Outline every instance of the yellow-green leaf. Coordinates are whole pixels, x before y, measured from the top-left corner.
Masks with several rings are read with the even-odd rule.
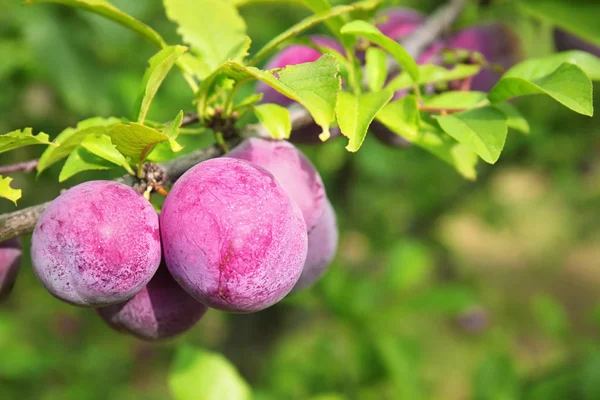
[[[177,60],[187,49],[185,46],[169,46],[162,49],[149,60],[149,65],[142,80],[142,84],[138,99],[135,113],[135,117],[139,123],[143,123],[145,119],[153,99],[162,83],[174,65]]]
[[[42,144],[56,146],[54,143],[49,142],[49,136],[43,132],[33,136],[31,128],[26,128],[22,130],[17,130],[4,134],[0,135],[0,153],[5,152],[26,146]]]
[[[17,206],[17,200],[21,198],[22,194],[21,189],[13,189],[10,185],[12,178],[8,177],[4,177],[0,174],[0,197],[5,198],[11,201]]]
[[[102,118],[96,117],[79,122],[75,128],[70,127],[65,129],[56,137],[54,142],[59,147],[48,147],[41,156],[37,167],[38,175],[55,163],[68,156],[74,149],[78,147],[85,138],[92,133],[100,135],[108,133],[111,127],[122,121],[116,118]]]

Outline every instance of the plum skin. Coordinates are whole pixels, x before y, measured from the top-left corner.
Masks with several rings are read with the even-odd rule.
[[[327,200],[325,210],[314,229],[308,235],[308,248],[307,259],[300,277],[292,291],[294,293],[313,286],[324,274],[334,258],[336,253],[339,237],[335,212],[330,202]]]
[[[52,202],[39,218],[32,236],[31,253],[33,269],[37,277],[52,295],[70,304],[85,307],[101,307],[121,302],[134,296],[149,282],[160,264],[161,252],[158,216],[153,207],[147,200],[128,186],[114,181],[90,181],[75,186],[63,193]]]
[[[246,313],[259,311],[278,302],[291,290],[301,274],[307,251],[307,236],[305,224],[300,210],[270,172],[259,166],[244,160],[224,157],[202,162],[187,171],[173,186],[165,201],[160,217],[164,256],[168,268],[175,280],[194,298],[210,307],[230,312]]]
[[[20,241],[17,237],[0,243],[0,301],[1,301],[7,298],[12,290],[20,267],[22,255],[22,246]]]
[[[157,272],[147,285],[132,298],[122,303],[96,309],[97,312],[106,323],[117,331],[131,334],[143,340],[158,340],[171,338],[187,331],[205,314],[207,307],[194,299],[178,285],[169,273],[165,264],[161,264]]]
[[[520,57],[520,50],[518,37],[507,26],[500,24],[472,26],[458,32],[446,41],[445,46],[449,48],[470,50],[482,53],[490,63],[501,65],[504,69],[508,69],[518,61]],[[472,80],[471,90],[484,91],[490,91],[501,75],[489,69],[482,69]]]
[[[580,50],[585,51],[594,55],[600,58],[600,47],[586,41],[559,28],[554,28],[553,35],[556,51]]]
[[[273,174],[295,203],[299,206],[309,231],[313,229],[324,211],[326,202],[326,195],[324,185],[318,172],[308,158],[292,144],[286,141],[271,140],[256,138],[250,138],[245,140],[229,152],[226,156],[249,161],[262,167]]]

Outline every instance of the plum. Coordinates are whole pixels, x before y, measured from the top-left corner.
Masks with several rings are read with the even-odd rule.
[[[250,138],[245,140],[227,154],[227,156],[252,162],[272,173],[286,191],[290,197],[299,207],[305,220],[308,232],[313,229],[324,211],[326,202],[326,197],[324,185],[318,172],[307,157],[292,144],[286,141],[271,140],[256,138]]]
[[[17,237],[0,243],[0,301],[1,301],[8,297],[14,285],[20,266],[22,254],[22,248],[20,240]]]
[[[518,61],[520,57],[520,48],[518,38],[513,31],[506,26],[501,24],[473,26],[460,31],[447,40],[445,46],[448,48],[461,49],[479,52],[484,55],[488,62],[501,65],[504,69],[508,69]],[[473,79],[471,86],[471,90],[488,91],[493,87],[499,78],[499,74],[493,71],[489,68],[484,68]]]
[[[149,282],[160,264],[161,252],[158,215],[148,201],[130,187],[114,181],[89,181],[73,187],[62,194],[51,203],[38,220],[32,236],[31,253],[33,268],[38,278],[52,295],[71,304],[86,307],[101,307],[121,302],[134,296]]]
[[[309,46],[303,45],[291,45],[286,47],[273,57],[267,64],[264,69],[273,69],[315,61],[322,56],[321,52]],[[322,128],[315,123],[311,123],[300,130],[296,130],[292,132],[290,139],[293,143],[314,144],[322,143],[318,136],[322,132]],[[274,103],[283,106],[289,106],[295,102],[261,81],[257,86],[257,92],[263,93],[263,103]],[[343,52],[343,47],[336,41],[328,36],[318,35],[312,35],[309,39],[318,46],[332,49],[339,52]],[[330,132],[332,138],[340,135],[339,129],[333,128]]]
[[[555,46],[557,51],[580,50],[596,55],[598,57],[600,57],[600,47],[588,42],[559,28],[555,28],[553,32]]]
[[[308,235],[308,247],[307,258],[301,276],[291,292],[296,292],[310,287],[323,275],[331,263],[336,253],[338,242],[338,230],[335,212],[330,202],[327,200],[325,210],[314,229]]]
[[[306,226],[300,210],[272,174],[263,168],[247,161],[228,157],[223,157],[202,162],[189,170],[174,184],[165,201],[160,218],[165,261],[170,272],[178,283],[197,300],[211,307],[230,312],[245,313],[258,311],[277,303],[292,289],[299,277],[306,259],[307,245]]]
[[[170,274],[164,262],[149,283],[138,294],[122,303],[96,309],[98,313],[106,323],[118,331],[129,333],[144,340],[157,340],[170,338],[185,332],[193,326],[206,312],[207,307],[193,298],[178,285]]]
[[[377,25],[378,29],[386,36],[394,40],[399,41],[407,36],[420,26],[424,19],[424,15],[417,11],[409,8],[397,7],[381,10],[376,16],[376,20],[383,20],[383,22]]]

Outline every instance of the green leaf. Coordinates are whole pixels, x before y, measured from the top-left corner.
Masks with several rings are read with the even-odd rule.
[[[182,123],[184,115],[182,109],[175,118],[162,132],[168,137],[169,144],[173,152],[178,152],[184,148],[176,141],[176,140],[180,133],[180,127]]]
[[[117,8],[105,0],[25,0],[23,4],[28,5],[42,3],[51,3],[62,4],[73,7],[79,8],[101,15],[130,29],[138,33],[160,48],[167,45],[161,36],[149,26],[135,19]]]
[[[528,0],[519,2],[522,7],[531,14],[553,23],[566,30],[576,34],[585,40],[594,44],[600,47],[600,24],[598,24],[598,15],[600,15],[600,4],[594,0],[586,2],[582,1],[574,3],[562,0]]]
[[[542,61],[538,63],[530,64],[528,69],[520,68],[510,69],[492,89],[488,95],[488,97],[492,103],[498,103],[516,97],[537,94],[546,94],[565,106],[582,115],[593,116],[592,83],[585,73],[576,64],[564,63],[553,71],[547,67],[551,66]]]
[[[228,360],[219,354],[187,346],[182,346],[177,351],[176,356],[169,375],[169,387],[174,400],[195,400],[199,399],[206,400],[251,400],[251,389]]]
[[[184,135],[183,133],[179,136],[178,141],[183,147],[181,151],[176,153],[167,141],[159,143],[155,146],[147,157],[147,161],[154,162],[164,162],[183,155],[187,154],[204,147],[210,146],[214,144],[214,138],[213,131],[205,127],[204,130],[205,134],[196,134]]]
[[[343,26],[341,30],[341,34],[349,34],[357,36],[361,36],[380,46],[388,52],[408,74],[414,83],[417,83],[419,78],[419,69],[415,61],[405,49],[400,44],[384,35],[373,25],[361,20],[355,20]]]
[[[190,45],[192,53],[198,56],[199,62],[195,67],[203,66],[197,71],[196,75],[203,79],[227,60],[241,61],[245,47],[247,49],[248,39],[246,35],[246,24],[239,14],[233,2],[218,0],[163,0],[168,18],[179,25],[178,32],[186,43]]]
[[[81,147],[93,154],[112,163],[124,167],[129,174],[135,175],[134,171],[130,167],[126,159],[116,148],[112,143],[109,136],[102,134],[89,134],[81,143]]]
[[[550,74],[560,67],[564,63],[574,64],[581,68],[590,79],[595,81],[600,80],[600,59],[594,55],[583,51],[575,50],[556,53],[548,56],[536,58],[531,58],[523,61],[509,69],[504,76],[525,76],[529,79],[538,79]]]
[[[257,117],[269,132],[273,139],[287,139],[290,137],[291,129],[291,120],[289,112],[287,108],[274,104],[263,104],[255,107],[254,110]]]
[[[80,146],[71,152],[64,165],[59,175],[59,182],[63,182],[78,173],[90,170],[107,170],[113,167],[112,163],[104,159],[93,154],[81,146]]]
[[[54,140],[58,147],[48,147],[41,156],[37,168],[38,172],[38,176],[46,169],[58,161],[68,156],[88,135],[93,133],[98,134],[107,134],[112,126],[122,121],[116,118],[103,118],[95,117],[79,122],[75,128],[69,127],[62,131]]]
[[[349,142],[346,148],[348,151],[355,152],[360,148],[366,136],[367,131],[372,121],[379,112],[393,97],[393,92],[389,91],[383,91],[356,95],[351,93],[341,92],[338,95],[336,107],[336,113],[339,126],[343,135],[349,138]]]
[[[260,49],[252,59],[250,64],[254,65],[263,58],[270,52],[276,49],[279,45],[288,40],[315,26],[320,23],[342,15],[342,14],[358,10],[368,10],[374,8],[377,4],[377,2],[370,0],[366,0],[355,3],[351,5],[343,5],[327,9],[316,14],[306,18],[275,37]]]
[[[410,95],[388,104],[376,115],[376,119],[383,124],[394,133],[412,142],[418,139],[420,127],[420,116],[417,101],[415,96]]]
[[[457,64],[451,69],[432,64],[419,65],[419,78],[417,82],[419,85],[439,83],[460,79],[475,75],[480,71],[480,66],[478,65]],[[411,88],[413,81],[407,72],[402,72],[391,80],[386,87],[386,89],[396,91]]]
[[[138,96],[137,105],[135,109],[134,116],[139,123],[143,123],[145,119],[153,99],[165,78],[172,68],[180,55],[181,55],[188,49],[183,46],[169,46],[162,49],[149,60],[149,64],[142,81],[141,91]]]
[[[5,198],[13,202],[17,206],[17,200],[22,197],[22,189],[15,189],[10,186],[10,184],[13,179],[10,177],[4,177],[0,174],[0,197]]]
[[[44,133],[39,133],[36,135],[32,135],[32,128],[26,128],[22,130],[17,130],[4,134],[0,135],[0,153],[1,153],[27,146],[41,144],[50,145],[56,148],[56,144],[49,142],[49,136]]]
[[[369,88],[370,91],[374,92],[381,91],[387,79],[388,72],[387,63],[387,54],[379,48],[373,47],[368,47],[366,54],[366,72]]]
[[[526,134],[530,133],[530,128],[527,121],[513,104],[506,102],[494,105],[494,106],[504,113],[507,119],[507,123],[508,127]]]
[[[135,123],[129,124],[118,124],[113,126],[109,131],[109,135],[116,146],[117,150],[124,155],[130,157],[140,167],[155,145],[161,142],[170,140],[169,136],[164,133],[152,128]]]
[[[421,121],[417,101],[415,96],[407,96],[399,100],[390,103],[377,114],[376,119],[392,131],[412,143],[430,152],[449,164],[455,167],[458,172],[467,179],[473,180],[477,177],[475,167],[478,160],[477,155],[463,144],[458,143],[438,128]]]
[[[475,107],[486,101],[487,94],[485,92],[471,91],[450,91],[438,95],[428,96],[423,98],[423,104],[428,107],[450,110],[455,109],[467,109]]]
[[[488,105],[487,107],[477,108],[463,112],[438,117],[437,120],[442,129],[451,136],[461,143],[467,146],[482,158],[486,162],[493,164],[497,161],[504,146],[507,133],[507,125],[505,115],[499,110]]]
[[[239,110],[256,104],[260,102],[262,99],[264,95],[263,93],[253,93],[248,96],[242,99],[237,103],[235,104],[234,109],[235,110]]]
[[[257,79],[267,84],[276,90],[305,107],[319,126],[324,130],[321,136],[322,140],[329,139],[329,128],[331,123],[335,121],[335,106],[337,95],[341,88],[341,83],[338,73],[338,66],[333,56],[325,54],[314,62],[295,65],[270,71],[265,71],[252,67],[248,67],[236,62],[227,62],[214,74],[224,74],[239,82],[251,78]],[[278,77],[273,74],[277,73]]]

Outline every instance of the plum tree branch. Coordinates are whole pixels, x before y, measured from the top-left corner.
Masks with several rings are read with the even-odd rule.
[[[28,173],[33,171],[37,167],[39,160],[37,159],[27,161],[13,164],[5,165],[0,166],[0,174],[6,174],[16,172],[24,172]]]
[[[409,37],[402,41],[403,45],[413,57],[417,57],[445,31],[449,28],[459,15],[468,0],[450,0],[446,5],[442,6],[431,15],[422,26],[416,29]],[[47,202],[20,210],[0,215],[0,242],[19,236],[30,234],[33,230],[37,221],[50,202]],[[215,144],[169,161],[158,165],[164,173],[166,185],[172,183],[190,168],[200,162],[223,155],[221,149]],[[298,130],[312,123],[312,119],[306,110],[294,106],[290,111],[292,122],[292,130]],[[247,125],[240,132],[240,137],[259,136],[264,137],[269,135],[261,124]],[[137,182],[136,178],[129,174],[117,180],[132,186]],[[184,124],[189,125],[198,121],[198,116],[194,114],[187,114],[184,119]]]

